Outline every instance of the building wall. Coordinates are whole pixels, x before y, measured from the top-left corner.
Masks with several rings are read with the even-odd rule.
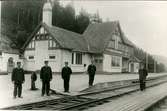
[[[64,66],[64,62],[68,62],[70,67],[72,68],[73,72],[81,72],[85,71],[87,67],[86,67],[84,67],[84,64],[86,64],[86,66],[88,66],[90,63],[91,62],[90,55],[82,53],[82,64],[71,64],[72,62],[72,51],[61,49],[59,47],[58,43],[55,41],[53,41],[53,38],[49,36],[46,36],[47,32],[43,27],[41,27],[34,38],[32,40],[28,45],[24,53],[25,58],[24,63],[25,64],[24,66],[25,70],[31,71],[40,70],[43,65],[44,65],[44,61],[47,60],[49,61],[49,66],[51,66],[53,72],[61,72],[62,67]],[[49,47],[52,43],[50,42],[54,42],[54,47]],[[55,59],[50,59],[49,56],[55,56]],[[29,56],[34,56],[34,59],[29,59]],[[35,46],[35,47],[32,48],[32,46]],[[33,42],[33,45],[32,44]]]
[[[104,57],[103,62],[103,71],[106,72],[115,72],[113,73],[117,72],[118,73],[122,71],[122,62],[122,57],[120,57],[120,64],[121,66],[119,67],[112,67],[111,63],[112,59],[112,55],[106,54],[104,54],[103,57]]]
[[[91,62],[91,58],[89,54],[85,53],[86,54],[82,54],[82,64],[77,65],[79,64],[75,64],[75,60],[74,59],[74,64],[72,64],[72,52],[70,51],[65,50],[61,50],[62,58],[62,63],[61,67],[65,66],[64,65],[64,62],[68,62],[70,67],[71,67],[72,71],[75,72],[85,72],[88,66]],[[86,67],[84,67],[84,64],[86,64]],[[75,56],[74,57],[75,59]]]
[[[46,40],[44,41],[36,41],[35,44],[35,50],[26,50],[24,54],[25,58],[26,58],[25,61],[25,69],[31,71],[40,70],[43,65],[44,67],[44,61],[47,60],[49,61],[49,66],[52,68],[53,72],[59,72],[61,67],[61,51],[60,49],[52,50],[48,50],[48,41]],[[30,56],[34,56],[34,59],[33,60],[29,60],[28,57]],[[55,59],[49,59],[49,56],[55,56]]]
[[[133,68],[134,72],[134,73],[138,73],[139,67],[139,63],[135,62],[131,63],[133,62],[129,63],[129,72],[131,72],[131,67],[132,69],[131,64],[134,64],[134,70]],[[133,72],[132,71],[132,73],[133,73]]]
[[[14,54],[6,53],[2,52],[2,56],[0,56],[0,72],[7,72],[8,59],[11,57],[13,58],[13,61],[16,67],[16,62],[20,61],[21,63],[22,61],[23,60],[19,59],[19,54]],[[22,63],[22,65],[23,65],[23,64]]]

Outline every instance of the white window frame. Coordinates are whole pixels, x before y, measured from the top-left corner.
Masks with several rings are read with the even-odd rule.
[[[71,56],[72,57],[71,60],[71,64],[76,65],[82,65],[83,63],[83,54],[80,52],[73,52]],[[77,57],[79,53],[81,58],[77,60]]]
[[[35,42],[34,37],[30,43],[29,43],[27,48],[30,49],[35,49]]]
[[[51,38],[49,38],[48,41],[48,48],[56,48],[57,47],[57,43]]]
[[[121,58],[118,56],[111,56],[111,66],[114,67],[121,67]],[[113,65],[113,63],[114,61],[116,65]]]

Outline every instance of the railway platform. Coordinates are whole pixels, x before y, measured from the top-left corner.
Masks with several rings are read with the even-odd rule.
[[[13,91],[13,85],[10,80],[10,75],[3,75],[1,76],[0,77],[0,99],[1,97],[0,104],[0,108],[7,107],[24,104],[36,102],[47,100],[57,99],[62,97],[63,93],[63,82],[60,75],[54,75],[51,84],[51,89],[53,89],[62,94],[62,95],[52,95],[48,97],[47,96],[41,97],[41,83],[39,79],[39,75],[38,74],[38,79],[36,83],[36,87],[40,89],[36,91],[31,91],[30,88],[30,84],[31,80],[30,79],[30,75],[26,75],[26,79],[24,84],[23,85],[23,99],[13,99],[12,95]],[[75,95],[79,93],[79,91],[80,91],[88,87],[88,76],[85,74],[79,74],[77,75],[72,75],[71,78],[70,86],[71,92],[67,95]],[[95,80],[95,84],[99,83],[108,82],[126,80],[135,79],[139,78],[137,74],[119,74],[107,75],[97,74]],[[149,74],[149,77],[154,77],[163,75],[167,75],[164,73],[162,74]]]
[[[158,101],[162,99],[167,96],[167,83],[166,83],[150,88],[148,88],[144,91],[139,91],[122,96],[121,98],[113,99],[107,103],[106,103],[102,105],[96,106],[98,107],[93,107],[85,110],[88,111],[148,111],[147,109],[153,105]]]

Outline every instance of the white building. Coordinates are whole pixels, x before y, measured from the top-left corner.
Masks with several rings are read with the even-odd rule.
[[[21,59],[19,58],[19,54],[20,55],[18,50],[17,49],[13,49],[11,46],[12,42],[10,39],[9,40],[7,36],[1,34],[0,45],[0,72],[11,72],[12,70],[15,66],[16,62],[21,61]]]
[[[12,48],[12,41],[5,35],[1,31],[0,48],[0,72],[11,72],[17,61],[22,61],[24,69],[28,71],[33,71],[40,70],[43,65],[45,60],[48,60],[53,72],[61,72],[62,67],[64,66],[64,62],[67,61],[74,72],[82,72],[86,71],[87,67],[91,62],[92,58],[94,61],[98,72],[120,73],[121,72],[131,72],[133,73],[138,71],[140,61],[133,55],[133,44],[125,36],[121,30],[120,25],[118,21],[102,23],[96,23],[90,24],[82,35],[58,27],[52,26],[52,8],[51,4],[48,0],[43,7],[43,17],[42,21],[36,28],[29,38],[27,40],[22,48],[24,59],[20,59],[19,56],[20,55],[19,50]],[[5,27],[4,25],[0,27]]]
[[[138,68],[139,62],[135,59],[131,59],[135,57],[133,57],[133,44],[126,38],[121,29],[118,21],[103,23],[98,23],[90,24],[86,30],[83,35],[78,34],[58,27],[52,26],[52,7],[50,2],[44,3],[43,12],[43,19],[42,23],[40,23],[26,42],[23,47],[25,60],[24,61],[24,68],[29,71],[33,71],[38,70],[43,66],[44,60],[49,60],[49,64],[54,72],[60,72],[63,66],[65,61],[67,61],[74,72],[84,72],[87,68],[91,61],[91,59],[95,59],[95,64],[97,68],[97,71],[101,72],[114,72],[118,73],[123,72],[136,72]]]

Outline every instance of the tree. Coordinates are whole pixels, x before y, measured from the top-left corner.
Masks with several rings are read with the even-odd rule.
[[[96,13],[91,15],[90,17],[90,21],[93,23],[102,23],[102,18],[100,18],[99,12],[98,9]]]
[[[82,34],[85,30],[89,24],[90,22],[89,14],[82,8],[80,11],[79,15],[76,17],[75,31],[76,32]]]
[[[10,36],[9,37],[11,38],[17,43],[18,47],[21,47],[25,42],[30,35],[34,30],[38,24],[42,21],[42,12],[43,6],[46,1],[47,0],[25,0],[19,1],[20,0],[16,0],[12,1],[3,1],[2,4],[2,15],[1,17],[5,20],[10,21],[11,24],[18,24],[11,26],[10,24],[11,28],[6,28],[8,25],[7,23],[5,27],[7,31],[10,32]],[[60,5],[59,1],[55,0],[51,2],[53,7],[52,10],[52,24],[55,26],[59,27],[75,32],[79,33],[83,33],[89,24],[90,22],[90,18],[88,13],[84,10],[83,9],[81,10],[79,15],[77,15],[75,14],[75,10],[72,3],[64,7]],[[96,14],[94,14],[98,22],[102,22],[102,20],[99,15],[98,13]],[[12,30],[7,30],[10,29]]]

